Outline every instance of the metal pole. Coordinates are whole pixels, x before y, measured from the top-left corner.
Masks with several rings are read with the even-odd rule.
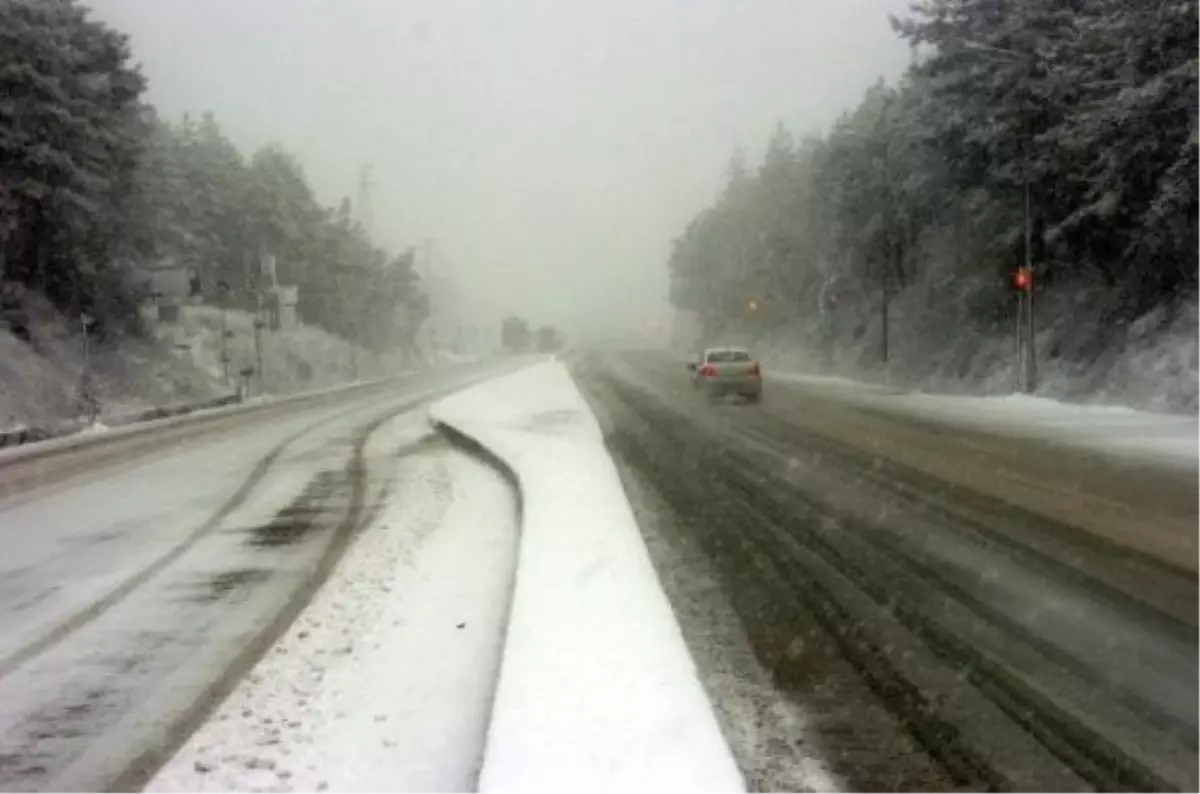
[[[257,391],[260,396],[263,392],[263,360],[261,340],[262,318],[261,319],[262,305],[262,299],[261,292],[256,293],[256,307],[255,318],[253,323],[256,363]]]
[[[1027,171],[1024,182],[1024,207],[1025,265],[1029,280],[1025,298],[1026,304],[1026,360],[1025,389],[1026,393],[1033,393],[1037,387],[1037,373],[1034,308],[1034,292],[1036,281],[1033,274],[1032,253],[1031,249],[1032,239],[1032,226],[1030,184]]]
[[[1023,391],[1025,371],[1024,365],[1023,328],[1024,291],[1017,291],[1017,307],[1014,338],[1015,344],[1014,391]]]
[[[221,310],[221,347],[222,375],[222,383],[227,385],[229,381],[229,357],[227,347],[227,331],[226,308],[223,304]]]
[[[90,352],[88,328],[92,318],[84,312],[80,318],[82,333],[83,357],[84,368],[83,383],[84,398],[86,406],[89,425],[95,423],[97,415],[97,402],[94,393],[90,363]]]
[[[890,132],[883,139],[882,160],[886,189],[886,224],[884,232],[885,255],[883,260],[884,268],[882,275],[882,309],[881,313],[882,333],[882,363],[887,364],[889,357],[889,314],[891,270],[893,266],[894,247],[893,243],[895,206],[894,188],[890,166],[890,147],[891,137]]]
[[[222,384],[229,385],[229,366],[227,318],[228,286],[225,282],[219,282],[218,287],[218,298],[221,302],[220,308],[221,312],[221,321],[220,326],[221,342],[220,351],[222,366]]]
[[[881,351],[883,363],[887,363],[889,359],[889,313],[890,291],[889,278],[887,272],[885,271],[883,282],[882,325],[882,346]]]
[[[1022,173],[1023,180],[1024,230],[1025,266],[1028,280],[1026,299],[1027,342],[1025,388],[1026,393],[1034,393],[1037,385],[1037,371],[1034,314],[1033,310],[1034,292],[1037,280],[1034,276],[1032,256],[1032,222],[1031,189],[1029,167],[1029,155],[1033,142],[1032,119],[1032,109],[1028,93],[1022,106],[1025,112],[1025,148]],[[1027,57],[1026,61],[1029,80],[1031,86],[1036,78],[1037,61],[1034,57]]]
[[[1026,365],[1027,363],[1026,389],[1028,393],[1034,393],[1037,388],[1037,380],[1038,376],[1035,339],[1034,288],[1032,282],[1026,299],[1027,303],[1026,312],[1028,347]]]

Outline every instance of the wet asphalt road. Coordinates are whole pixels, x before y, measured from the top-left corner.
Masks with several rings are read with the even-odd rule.
[[[93,443],[0,461],[0,695],[0,790],[104,790],[138,787],[206,715],[288,624],[330,571],[353,536],[369,524],[392,484],[387,478],[398,451],[430,431],[423,409],[429,400],[504,370],[507,364],[463,366],[344,391],[269,404],[102,439]]]
[[[681,363],[661,353],[596,354],[576,359],[572,371],[596,412],[622,474],[654,494],[657,524],[670,523],[677,542],[702,548],[754,649],[781,694],[811,709],[820,756],[853,789],[1195,790],[1197,786],[1197,474],[1054,445],[944,427],[878,410],[851,407],[830,390],[767,380],[763,405],[710,404],[693,392]],[[821,720],[821,712],[837,708],[838,720]]]

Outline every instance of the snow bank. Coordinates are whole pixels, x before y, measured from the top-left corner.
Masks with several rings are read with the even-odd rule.
[[[492,470],[455,451],[429,445],[423,453],[396,458],[396,444],[429,432],[423,416],[419,424],[405,420],[385,433],[391,439],[369,443],[378,481],[393,489],[377,519],[366,529],[290,629],[146,787],[151,791],[465,791],[474,788],[499,658],[515,547],[515,506],[510,488]]]
[[[999,394],[1011,390],[1016,380],[1011,315],[994,325],[980,320],[968,295],[989,287],[960,281],[961,300],[947,299],[946,283],[940,278],[897,294],[892,304],[889,364],[880,364],[881,316],[878,303],[854,301],[833,313],[804,312],[765,335],[750,325],[727,328],[721,339],[749,343],[771,369],[843,375],[858,381],[881,382],[890,377],[892,384],[944,393]],[[1178,297],[1176,306],[1161,306],[1130,322],[1117,319],[1125,315],[1120,296],[1107,288],[1067,286],[1041,293],[1038,313],[1039,395],[1079,403],[1111,403],[1150,411],[1194,414],[1197,410],[1200,318],[1195,295]]]
[[[827,391],[845,401],[877,409],[1011,435],[1047,439],[1109,453],[1149,460],[1175,466],[1195,466],[1200,455],[1200,423],[1196,415],[1163,414],[1122,407],[1068,403],[1046,398],[1024,395],[977,397],[910,392],[906,393],[843,379],[780,372],[767,377]]]
[[[367,381],[357,381],[307,392],[278,396],[261,396],[242,401],[218,404],[214,401],[211,407],[197,407],[192,410],[182,410],[185,406],[175,406],[170,414],[157,418],[146,418],[147,410],[132,415],[109,417],[109,425],[97,421],[90,432],[86,424],[78,424],[78,429],[71,423],[64,423],[54,430],[69,428],[60,435],[45,435],[6,447],[0,447],[0,466],[20,460],[77,448],[101,441],[142,434],[169,427],[241,413],[281,407],[292,404],[300,404],[338,393],[365,390],[395,381],[397,379],[379,379]]]
[[[224,326],[229,333],[226,345],[230,360],[228,383],[222,382],[221,347],[222,312],[212,306],[183,306],[178,323],[160,323],[146,313],[149,338],[126,335],[104,341],[94,340],[90,352],[90,364],[102,419],[108,425],[122,424],[123,418],[155,408],[203,403],[235,392],[242,367],[256,365],[252,314],[231,310],[225,313]],[[28,292],[24,306],[30,317],[30,341],[20,341],[5,328],[0,328],[0,431],[27,428],[48,429],[79,421],[86,411],[79,394],[84,365],[79,328],[38,295]],[[264,372],[262,382],[266,392],[277,395],[311,391],[361,379],[377,379],[413,369],[401,355],[374,355],[318,328],[301,325],[286,331],[264,330],[260,336]]]
[[[522,537],[508,632],[480,780],[480,790],[744,790],[741,776],[717,723],[671,609],[663,593],[594,417],[562,365],[551,360],[458,393],[432,407],[434,419],[486,447],[509,465],[519,480],[523,503]]]

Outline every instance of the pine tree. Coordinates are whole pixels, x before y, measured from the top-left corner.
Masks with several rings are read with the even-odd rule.
[[[5,279],[33,286],[65,310],[87,311],[97,318],[99,334],[111,323],[136,323],[136,298],[120,258],[132,252],[126,243],[135,220],[133,194],[135,174],[144,139],[144,118],[139,100],[145,84],[138,69],[130,65],[127,39],[103,25],[90,20],[84,7],[74,0],[0,0],[0,169],[0,192],[6,217],[0,224]]]

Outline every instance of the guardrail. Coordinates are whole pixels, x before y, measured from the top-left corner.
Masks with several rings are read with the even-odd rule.
[[[142,410],[104,417],[104,425],[114,427],[119,427],[154,420],[186,415],[197,411],[234,405],[243,401],[240,395],[236,393],[201,402],[181,404],[169,406],[156,406]],[[0,449],[15,447],[69,435],[79,432],[88,426],[86,420],[79,419],[60,423],[51,427],[29,427],[0,432]]]

